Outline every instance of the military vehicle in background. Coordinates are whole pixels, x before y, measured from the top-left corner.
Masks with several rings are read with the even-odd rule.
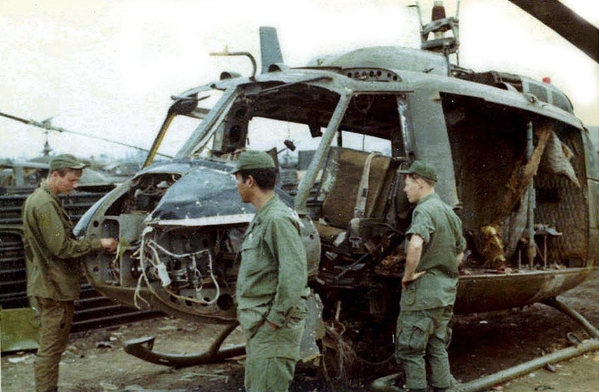
[[[293,68],[283,64],[274,29],[262,28],[262,73],[257,73],[255,60],[248,52],[224,52],[228,56],[247,56],[255,66],[253,74],[245,77],[225,70],[217,80],[176,95],[144,165],[144,169],[104,197],[78,222],[76,234],[90,238],[113,237],[120,240],[119,254],[87,256],[85,266],[88,279],[97,290],[119,302],[145,309],[154,309],[201,323],[223,324],[223,332],[208,352],[190,356],[152,352],[153,338],[131,341],[125,350],[144,359],[165,365],[182,366],[212,361],[243,353],[243,347],[219,349],[226,337],[236,326],[235,294],[239,245],[255,211],[239,199],[233,177],[229,173],[238,153],[246,148],[268,150],[276,161],[290,139],[310,138],[315,150],[307,170],[300,172],[297,188],[277,189],[279,196],[300,213],[309,265],[309,283],[313,293],[308,336],[317,340],[330,370],[338,375],[349,357],[375,362],[392,356],[403,268],[403,245],[411,214],[398,171],[417,158],[433,165],[439,172],[438,194],[461,215],[469,254],[463,265],[455,311],[460,314],[516,308],[542,301],[569,313],[555,297],[585,281],[599,257],[599,159],[587,132],[567,96],[552,84],[507,72],[493,70],[480,72],[460,67],[450,60],[459,48],[458,20],[436,5],[431,23],[421,25],[421,49],[398,47],[370,47],[335,56],[322,57],[305,66]],[[179,146],[175,158],[157,163],[152,161],[164,146]]]

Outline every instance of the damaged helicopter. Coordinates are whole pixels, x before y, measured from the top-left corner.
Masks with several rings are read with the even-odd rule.
[[[262,73],[256,73],[256,62],[248,52],[226,52],[221,54],[247,56],[254,65],[254,73],[247,77],[224,71],[217,80],[176,95],[142,170],[106,196],[87,212],[76,227],[76,234],[87,238],[114,237],[121,243],[116,255],[91,255],[83,262],[89,283],[106,296],[134,307],[153,309],[199,322],[223,324],[223,332],[209,352],[184,356],[152,352],[152,338],[130,342],[128,352],[147,360],[175,367],[213,361],[243,353],[243,347],[220,349],[225,337],[236,327],[235,294],[239,247],[254,212],[238,198],[234,179],[229,173],[238,153],[258,140],[270,143],[267,149],[276,161],[281,148],[289,147],[289,133],[312,139],[317,146],[307,170],[294,171],[298,183],[277,188],[277,194],[300,214],[309,265],[309,282],[313,295],[306,357],[339,352],[343,346],[367,361],[381,361],[393,354],[395,325],[401,292],[404,233],[410,222],[411,207],[402,191],[400,169],[417,159],[429,162],[439,170],[438,194],[461,216],[469,253],[461,268],[455,313],[462,314],[516,308],[539,302],[555,304],[555,297],[585,281],[599,256],[599,159],[586,130],[567,96],[552,84],[501,71],[478,72],[453,64],[449,58],[459,50],[458,20],[438,10],[431,23],[421,25],[422,49],[398,47],[370,47],[335,56],[320,58],[301,68],[284,65],[273,28],[263,28]],[[154,158],[164,144],[180,146],[174,158],[154,163]]]

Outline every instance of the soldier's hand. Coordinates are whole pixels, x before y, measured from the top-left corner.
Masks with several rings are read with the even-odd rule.
[[[112,238],[101,238],[100,240],[103,248],[107,251],[112,253],[116,251],[118,246],[118,242],[116,239]]]
[[[410,276],[407,276],[405,274],[401,282],[403,289],[407,289],[407,287],[408,285],[416,280],[426,273],[426,271],[419,271],[421,272],[416,272]]]

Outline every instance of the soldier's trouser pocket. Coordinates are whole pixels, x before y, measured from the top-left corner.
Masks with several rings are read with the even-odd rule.
[[[306,318],[308,310],[307,309],[306,300],[303,299],[298,302],[298,304],[291,308],[286,318],[286,324],[289,328],[304,327],[304,321]]]
[[[259,327],[263,325],[266,319],[266,315],[269,309],[269,305],[265,304],[252,308],[242,309],[238,310],[237,315],[238,320],[243,330],[246,340],[250,340],[256,333]]]
[[[433,328],[433,322],[428,318],[412,317],[408,317],[401,321],[398,326],[398,340],[397,338],[398,351],[407,354],[413,353],[414,354],[424,354],[427,346],[428,340]]]
[[[426,389],[427,385],[426,375],[425,358],[426,351],[430,335],[433,329],[433,321],[422,311],[416,311],[412,312],[402,312],[398,318],[397,327],[396,359],[403,366],[406,377],[406,387],[413,389]]]
[[[436,387],[445,388],[450,385],[451,377],[446,348],[449,339],[450,329],[449,323],[452,316],[452,307],[447,307],[427,310],[401,313],[397,324],[397,344],[396,353],[397,359],[403,366],[406,376],[406,387],[413,389],[427,389],[425,357],[429,360],[431,371],[431,384]]]

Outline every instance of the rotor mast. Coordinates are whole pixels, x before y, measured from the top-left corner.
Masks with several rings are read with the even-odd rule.
[[[423,21],[419,2],[415,1],[420,21],[421,49],[443,54],[446,58],[449,70],[449,56],[456,53],[456,61],[459,65],[458,49],[459,51],[459,21],[458,17],[459,13],[460,1],[458,0],[456,13],[456,17],[447,17],[444,5],[442,0],[435,0],[431,15],[431,21],[426,24]]]

